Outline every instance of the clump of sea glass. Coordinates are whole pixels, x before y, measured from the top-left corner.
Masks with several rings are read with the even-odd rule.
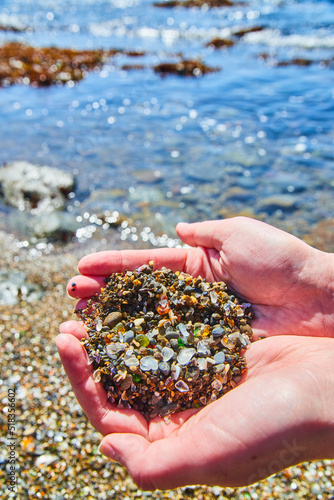
[[[204,279],[164,268],[154,271],[151,263],[136,270],[113,274],[105,280],[106,284],[99,295],[89,299],[86,309],[77,311],[88,332],[88,337],[82,341],[94,369],[93,376],[96,383],[101,382],[107,392],[109,401],[120,408],[130,408],[140,411],[148,421],[156,416],[165,417],[172,413],[191,408],[200,408],[214,401],[236,386],[247,366],[243,352],[250,344],[252,333],[250,324],[252,317],[251,304],[244,302],[229,290],[224,282],[209,283]]]

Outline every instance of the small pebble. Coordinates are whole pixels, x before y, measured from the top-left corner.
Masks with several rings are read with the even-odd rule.
[[[107,315],[103,322],[103,325],[108,327],[111,329],[115,326],[120,322],[122,321],[122,313],[118,312],[111,312],[111,313]]]
[[[218,364],[220,363],[224,363],[225,359],[225,355],[223,351],[220,351],[216,353],[213,357],[214,361]]]
[[[187,392],[189,391],[189,387],[184,381],[180,380],[175,383],[175,387],[178,391],[183,392]]]
[[[134,332],[131,330],[130,330],[126,332],[123,337],[123,341],[126,343],[131,343],[134,338]]]
[[[221,327],[219,326],[215,328],[212,331],[212,335],[215,336],[220,336],[224,334],[224,329]]]
[[[167,362],[174,356],[174,350],[168,347],[164,347],[161,352],[164,361]]]
[[[134,366],[134,367],[139,365],[139,361],[138,360],[135,356],[133,356],[126,358],[124,361],[125,365],[129,367]]]
[[[179,365],[187,365],[196,352],[197,351],[193,348],[185,348],[181,349],[177,357],[177,361],[181,364]]]
[[[166,376],[168,376],[170,372],[170,367],[167,362],[161,361],[158,363],[158,367],[161,372]]]
[[[158,361],[152,356],[146,356],[140,359],[140,368],[144,371],[148,371],[157,370],[158,368]]]

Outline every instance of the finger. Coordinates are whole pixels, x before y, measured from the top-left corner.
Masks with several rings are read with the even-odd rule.
[[[75,311],[78,313],[81,308],[83,310],[87,308],[88,300],[89,299],[82,299],[78,301],[75,308]]]
[[[189,223],[179,223],[176,227],[177,234],[183,242],[193,247],[202,246],[206,248],[213,248],[217,250],[221,248],[221,240],[220,236],[225,224],[225,227],[229,225],[229,221],[216,220],[212,221],[208,221],[188,224]]]
[[[132,410],[119,410],[109,403],[107,397],[107,393],[101,383],[95,383],[92,376],[93,370],[93,366],[88,364],[87,354],[83,347],[74,335],[61,333],[56,340],[57,346],[61,360],[76,397],[80,405],[90,421],[94,428],[104,435],[114,432],[133,432],[142,435],[147,435],[147,424],[143,416]]]
[[[144,264],[148,264],[150,261],[154,261],[154,268],[159,270],[162,266],[173,270],[186,271],[184,268],[185,266],[188,250],[179,248],[162,248],[160,249],[138,250],[112,251],[104,251],[90,254],[82,258],[78,265],[79,272],[85,275],[108,276],[115,272],[123,272],[127,270],[133,270]]]
[[[105,437],[100,444],[99,451],[104,455],[116,461],[125,466],[137,485],[143,490],[168,489],[173,489],[181,485],[205,483],[209,477],[203,475],[203,463],[198,463],[200,452],[199,447],[196,449],[188,442],[186,434],[182,434],[181,437],[170,437],[150,443],[148,440],[141,436],[130,434],[113,434]]]
[[[68,282],[67,287],[67,291],[70,296],[74,298],[89,298],[100,292],[101,288],[105,285],[104,277],[98,276],[83,276],[79,275],[74,277]]]
[[[79,322],[74,320],[71,320],[60,324],[59,329],[60,333],[65,333],[70,334],[77,338],[79,340],[87,337],[87,332],[83,324]]]
[[[95,384],[92,378],[93,368],[88,362],[88,357],[86,352],[80,342],[72,335],[62,333],[57,337],[56,342],[60,357],[67,375],[71,384],[76,397],[81,407],[89,418],[89,409],[94,407],[94,414],[90,420],[94,427],[101,431],[100,426],[100,422],[107,409],[107,394],[101,384]]]

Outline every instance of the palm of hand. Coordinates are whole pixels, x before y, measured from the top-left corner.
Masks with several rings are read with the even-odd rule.
[[[109,403],[102,385],[93,383],[92,368],[87,363],[87,357],[76,337],[82,337],[81,326],[73,321],[71,334],[58,337],[58,348],[66,371],[78,400],[93,426],[106,436],[102,442],[102,452],[126,465],[134,480],[144,489],[169,488],[192,483],[239,485],[254,481],[277,471],[268,471],[268,459],[274,460],[286,445],[294,440],[296,427],[312,425],[312,419],[320,418],[312,411],[307,411],[310,388],[323,367],[333,362],[333,353],[332,339],[318,339],[319,344],[315,347],[313,338],[285,337],[275,337],[254,343],[246,353],[248,369],[240,385],[215,402],[200,410],[190,410],[172,415],[170,424],[157,417],[148,424],[137,411],[117,409]],[[302,460],[315,458],[305,456],[306,445],[302,439],[298,453],[282,461],[282,469]],[[319,401],[318,408],[328,403]],[[68,322],[66,331],[71,330]]]

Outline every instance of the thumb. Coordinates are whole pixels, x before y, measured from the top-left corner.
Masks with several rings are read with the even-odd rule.
[[[179,237],[183,242],[193,247],[200,246],[208,248],[221,249],[221,238],[224,228],[225,221],[215,220],[217,221],[209,221],[187,224],[189,223],[180,223],[176,226],[176,230]]]

